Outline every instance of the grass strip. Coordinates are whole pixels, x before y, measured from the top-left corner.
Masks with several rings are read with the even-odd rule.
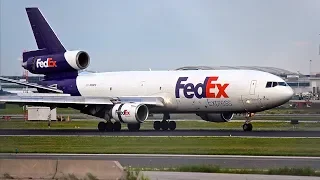
[[[286,167],[282,168],[264,169],[241,169],[223,168],[219,167],[221,166],[211,165],[193,165],[189,166],[184,166],[168,168],[137,168],[125,167],[126,171],[130,172],[127,174],[138,174],[132,172],[149,171],[160,171],[181,172],[190,172],[211,173],[220,173],[239,174],[254,174],[275,175],[284,175],[305,176],[320,176],[320,172],[313,169],[309,167],[299,168],[292,168]]]
[[[17,152],[26,153],[106,153],[116,153],[157,154],[190,154],[243,155],[269,155],[292,156],[320,156],[320,139],[296,138],[252,138],[230,137],[117,137],[103,136],[97,137],[69,136],[31,136],[0,136],[0,153],[13,153]]]
[[[320,127],[320,122],[301,122],[297,125],[293,125],[288,122],[253,122],[254,130],[311,130],[313,129],[318,130]],[[235,122],[217,123],[202,121],[197,121],[189,120],[187,121],[176,121],[177,125],[177,129],[237,129],[242,130],[243,122]],[[0,129],[48,129],[48,121],[36,121],[36,122],[20,120],[14,120],[6,121],[0,120]],[[97,125],[99,121],[93,120],[84,120],[82,121],[52,121],[50,129],[97,129]],[[153,121],[147,121],[141,125],[141,129],[153,129]],[[126,124],[122,124],[122,129],[127,129]]]

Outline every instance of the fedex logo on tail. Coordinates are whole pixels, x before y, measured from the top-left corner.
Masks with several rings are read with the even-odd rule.
[[[188,77],[179,77],[176,84],[175,93],[176,98],[180,98],[180,89],[182,90],[184,97],[188,98],[189,99],[194,98],[194,96],[199,99],[204,98],[228,98],[228,94],[226,92],[225,93],[226,89],[229,85],[228,83],[223,84],[219,83],[215,83],[213,82],[218,80],[218,76],[215,76],[211,77],[206,77],[203,83],[199,83],[194,85],[193,83],[188,83],[184,84],[181,82],[186,81],[187,81]],[[217,93],[210,92],[210,90],[215,90],[213,89],[218,89]],[[202,90],[199,92],[200,88]]]
[[[56,63],[57,62],[51,59],[53,58],[47,58],[46,61],[41,61],[41,58],[40,58],[38,59],[37,59],[36,63],[36,67],[39,68],[39,67],[42,68],[46,68],[57,67]]]

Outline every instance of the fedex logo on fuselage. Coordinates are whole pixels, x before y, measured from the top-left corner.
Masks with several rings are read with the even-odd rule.
[[[57,67],[56,63],[57,62],[51,59],[53,58],[47,58],[47,60],[45,61],[41,61],[41,58],[37,59],[36,63],[36,67],[39,68],[39,67],[42,68],[46,68]]]
[[[204,98],[228,98],[228,94],[225,92],[226,88],[230,85],[227,83],[223,84],[219,83],[215,83],[213,82],[218,80],[218,76],[213,76],[211,77],[206,77],[203,83],[199,83],[195,85],[192,83],[188,83],[184,84],[181,82],[186,81],[187,81],[188,77],[179,77],[176,84],[175,93],[176,98],[180,98],[180,89],[182,90],[183,94],[186,98],[190,99],[195,97],[199,99]],[[218,89],[217,93],[210,92],[210,90],[215,90],[213,89]],[[199,92],[200,88],[202,90]]]

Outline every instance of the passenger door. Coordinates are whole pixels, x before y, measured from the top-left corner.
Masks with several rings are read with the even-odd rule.
[[[252,80],[251,83],[250,87],[250,91],[249,94],[251,95],[255,95],[255,91],[257,82],[257,80]]]

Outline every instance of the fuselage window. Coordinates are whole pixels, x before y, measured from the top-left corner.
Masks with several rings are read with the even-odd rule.
[[[267,82],[266,87],[267,88],[271,87],[272,86],[272,82]]]

